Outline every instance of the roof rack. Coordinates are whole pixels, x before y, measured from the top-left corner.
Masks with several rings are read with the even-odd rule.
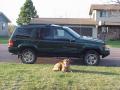
[[[51,26],[59,26],[61,25],[51,24]]]
[[[41,24],[35,23],[31,23],[27,25],[52,25],[50,24]]]
[[[58,27],[62,27],[60,25],[52,24],[41,24],[29,23],[31,24],[22,25],[17,27],[32,27],[36,26],[34,27],[38,26],[36,27],[43,26],[49,26],[47,27],[51,26],[55,27],[53,26]]]
[[[35,23],[31,23],[27,25],[49,25],[56,26],[60,26],[56,24],[43,24]]]

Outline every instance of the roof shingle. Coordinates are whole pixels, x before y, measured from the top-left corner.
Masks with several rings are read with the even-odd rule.
[[[91,6],[89,14],[91,15],[93,10],[120,10],[120,4],[95,4],[91,5]]]
[[[31,23],[36,24],[64,24],[69,25],[67,24],[74,25],[76,24],[77,25],[95,25],[96,23],[97,22],[90,18],[33,18],[31,21]]]
[[[11,22],[7,17],[6,15],[5,17],[5,14],[1,12],[0,11],[0,15],[4,16],[4,17],[7,21],[8,22],[10,23]]]

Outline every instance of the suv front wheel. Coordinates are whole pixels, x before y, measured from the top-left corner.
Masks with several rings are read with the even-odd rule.
[[[29,64],[34,64],[36,61],[36,57],[37,59],[35,52],[31,49],[26,49],[22,50],[22,52],[20,54],[20,56],[17,56],[21,59],[22,63]]]
[[[100,56],[96,51],[92,50],[88,51],[87,51],[84,57],[84,64],[86,65],[93,66],[98,65],[100,60]]]

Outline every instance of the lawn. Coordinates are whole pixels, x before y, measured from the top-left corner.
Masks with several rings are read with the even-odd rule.
[[[7,44],[8,43],[8,39],[10,38],[7,37],[0,37],[0,44]]]
[[[51,70],[53,66],[53,65],[34,64],[34,65],[16,64],[8,64],[2,63],[4,64],[0,64],[0,84],[1,90],[120,90],[120,67],[103,67],[77,66],[72,66],[73,72],[64,73],[62,72],[54,72]]]
[[[120,40],[110,40],[106,42],[108,43],[107,44],[111,46],[112,47],[120,48]]]

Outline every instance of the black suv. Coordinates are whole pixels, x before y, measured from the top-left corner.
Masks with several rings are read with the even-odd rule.
[[[16,54],[20,58],[22,62],[28,64],[32,64],[36,62],[37,57],[68,57],[83,58],[84,64],[89,65],[96,65],[98,64],[100,60],[100,56],[102,56],[102,58],[108,56],[110,53],[109,49],[106,47],[105,43],[101,40],[86,37],[78,34],[73,30],[70,28],[65,26],[53,25],[42,25],[28,24],[30,25],[26,25],[18,27],[11,36],[9,40],[9,44],[8,48],[10,53]]]

